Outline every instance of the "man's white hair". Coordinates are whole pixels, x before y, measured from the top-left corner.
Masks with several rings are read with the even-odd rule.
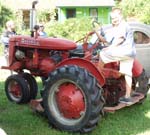
[[[6,27],[10,27],[15,24],[14,23],[12,20],[11,20],[6,22]]]
[[[123,11],[119,8],[112,8],[112,10],[110,14],[113,16],[114,14],[119,16],[123,17],[122,12]]]

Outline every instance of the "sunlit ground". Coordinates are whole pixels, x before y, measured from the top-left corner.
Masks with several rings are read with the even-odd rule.
[[[146,131],[142,133],[136,134],[137,135],[150,135],[150,130],[149,130],[147,131]]]
[[[9,70],[1,69],[2,66],[6,66],[7,65],[6,62],[5,58],[1,56],[0,59],[0,75],[1,81],[5,80],[10,74],[10,71]]]

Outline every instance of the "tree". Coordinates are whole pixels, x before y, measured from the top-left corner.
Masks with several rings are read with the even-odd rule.
[[[149,0],[123,0],[118,4],[121,9],[122,7],[123,12],[126,18],[127,17],[134,17],[140,19],[138,20],[147,24],[150,24],[150,19],[149,14],[150,8],[150,4]]]
[[[9,9],[5,7],[5,6],[0,3],[0,22],[1,26],[0,30],[1,32],[1,28],[5,26],[5,24],[9,19],[13,17],[13,12]]]

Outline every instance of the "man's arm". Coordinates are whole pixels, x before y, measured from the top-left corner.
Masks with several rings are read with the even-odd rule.
[[[120,37],[119,39],[118,37],[110,47],[115,47],[120,45],[124,42],[125,38],[124,37]]]
[[[107,42],[104,37],[100,35],[98,31],[95,31],[96,34],[98,38],[101,42],[106,43]]]

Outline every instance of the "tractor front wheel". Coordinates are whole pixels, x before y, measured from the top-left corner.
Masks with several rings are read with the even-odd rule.
[[[84,132],[84,133],[92,131],[96,126],[101,117],[102,113],[103,113],[104,99],[102,95],[102,89],[95,78],[86,70],[78,67],[76,66],[65,66],[55,70],[54,72],[50,73],[49,77],[46,84],[43,97],[44,107],[47,116],[50,123],[61,130],[63,130],[73,132]]]
[[[38,87],[37,83],[35,79],[31,74],[27,73],[22,73],[21,76],[22,77],[26,80],[29,86],[29,89],[30,95],[29,102],[31,99],[35,99],[37,95],[38,91]]]
[[[26,80],[25,79],[18,75],[12,75],[10,76],[9,76],[5,82],[5,90],[7,98],[11,101],[19,104],[20,103],[27,103],[30,96],[30,93],[28,84]]]

